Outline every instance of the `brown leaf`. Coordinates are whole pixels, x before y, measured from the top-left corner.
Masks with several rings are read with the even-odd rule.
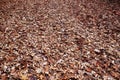
[[[120,76],[120,74],[117,72],[111,71],[111,75],[116,78],[119,78]]]
[[[75,42],[78,47],[78,49],[80,49],[81,50],[85,41],[86,40],[82,37],[78,38],[75,38]]]
[[[87,73],[88,72],[91,72],[93,70],[90,68],[86,68]]]
[[[2,75],[1,78],[1,80],[7,80],[7,76],[6,75]]]
[[[0,31],[3,32],[4,32],[6,27],[2,25],[0,25]]]
[[[5,56],[7,61],[12,61],[16,58],[13,56],[7,56],[9,55]]]
[[[100,66],[101,64],[98,60],[96,63],[96,66]]]

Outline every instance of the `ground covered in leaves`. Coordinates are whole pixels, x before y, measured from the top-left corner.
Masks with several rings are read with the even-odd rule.
[[[120,0],[0,0],[0,79],[3,80],[119,80],[120,76]]]

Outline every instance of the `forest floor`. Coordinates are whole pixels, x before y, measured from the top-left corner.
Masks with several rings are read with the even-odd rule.
[[[0,0],[0,80],[119,80],[120,76],[120,0]]]

